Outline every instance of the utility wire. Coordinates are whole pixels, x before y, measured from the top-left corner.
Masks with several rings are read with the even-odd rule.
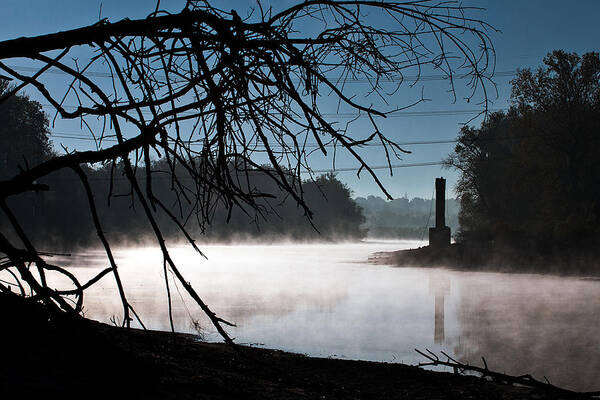
[[[478,136],[473,142],[474,143],[517,141],[530,138],[541,137],[551,139],[553,136],[546,133],[538,133],[529,135],[493,137],[482,137]],[[420,140],[400,142],[393,142],[399,146],[420,145],[424,145],[447,144],[458,143],[460,139],[436,139],[432,140]],[[84,133],[51,132],[49,138],[61,138],[77,140],[95,141],[95,139]],[[384,147],[383,143],[367,143],[360,145],[366,147]],[[302,147],[307,148],[320,148],[319,144],[315,142],[309,142]],[[101,141],[117,142],[116,138],[106,135]],[[199,146],[203,144],[199,141],[190,142],[183,141],[186,145],[195,146]],[[283,148],[284,146],[280,144],[273,143],[268,146],[274,148]],[[325,143],[323,147],[332,147],[337,146],[342,147],[339,144]],[[264,145],[259,143],[252,146],[253,148],[258,147],[264,148]],[[595,137],[591,139],[600,139],[600,137]]]
[[[410,82],[421,81],[435,81],[448,80],[449,76],[442,74],[437,74],[433,75],[420,75],[400,76],[400,75],[390,78],[379,78],[377,82],[391,82],[396,83],[400,81]],[[108,78],[113,78],[112,74],[108,72],[94,71],[86,71],[85,75],[89,77]],[[16,71],[37,73],[41,69],[39,68],[28,66],[8,66]],[[517,70],[507,70],[505,71],[498,71],[493,73],[492,77],[511,77],[516,75]],[[364,83],[373,81],[373,79],[363,78],[351,78],[342,80],[346,83]],[[64,71],[57,69],[49,69],[44,74],[59,75],[71,75]],[[452,79],[471,79],[472,76],[456,74]],[[339,79],[339,77],[328,77],[332,81]],[[155,75],[161,79],[165,79],[165,75]]]
[[[449,139],[447,140],[416,141],[412,142],[394,142],[399,146],[416,145],[448,144],[457,142],[457,139]],[[89,141],[98,141],[92,137],[67,134],[63,134],[51,133],[50,139],[56,138],[60,138]],[[303,148],[320,148],[319,143],[307,143]],[[383,143],[368,143],[361,145],[368,147],[382,147]],[[116,138],[106,137],[101,140],[104,141],[117,142]],[[271,144],[270,147],[277,148],[285,147],[284,146],[276,144]],[[323,147],[334,147],[334,144],[324,144]],[[203,145],[199,142],[197,143],[188,143],[191,145]],[[264,147],[264,145],[259,145],[259,147]],[[337,146],[342,147],[339,144]]]
[[[422,167],[441,165],[445,164],[443,160],[438,161],[420,162],[400,164],[384,165],[375,166],[371,167],[372,170],[391,169]],[[314,169],[301,171],[301,174],[326,173],[349,172],[355,172],[361,169],[360,167],[344,167],[346,168],[324,169]],[[88,177],[89,181],[107,181],[112,178],[107,177]],[[171,176],[156,176],[156,171],[154,171],[153,180],[157,180],[172,179]],[[113,181],[126,181],[129,179],[125,177],[112,177]],[[58,178],[58,180],[65,181],[78,180],[78,178]],[[178,177],[179,180],[191,180],[195,178],[183,176],[185,177]]]
[[[472,115],[476,115],[484,113],[484,109],[456,110],[446,109],[444,110],[418,111],[397,111],[386,115],[386,118],[426,117],[431,116],[449,116]],[[321,116],[326,117],[335,117],[351,119],[369,117],[365,112],[360,114],[347,112],[346,113],[340,112],[338,113],[322,113]],[[43,108],[55,110],[54,106],[48,103],[40,103]],[[63,105],[63,109],[77,109],[79,106],[71,105]],[[498,108],[488,109],[487,112],[494,112],[501,111],[504,109]],[[182,115],[193,115],[195,111],[188,111],[179,113]],[[151,111],[142,111],[142,115],[153,115]],[[273,112],[272,115],[280,115],[282,114]]]
[[[428,217],[425,225],[422,232],[421,238],[419,244],[420,247],[424,239],[425,234],[429,225],[430,220],[432,213],[434,200],[435,184],[434,185],[432,192],[430,203],[430,208]]]
[[[443,165],[444,161],[442,159],[438,161],[420,162],[402,164],[382,165],[369,167],[373,170],[406,168],[417,167],[433,166],[438,165]],[[346,168],[325,169],[319,170],[311,170],[311,172],[316,173],[341,172],[359,171],[360,167],[348,167]],[[308,173],[308,171],[304,171],[303,173]]]

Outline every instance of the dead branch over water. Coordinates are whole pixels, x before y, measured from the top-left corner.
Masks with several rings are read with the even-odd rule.
[[[424,366],[443,366],[452,368],[455,374],[463,374],[466,372],[476,372],[484,379],[489,379],[493,381],[513,385],[519,385],[533,388],[565,398],[574,398],[589,399],[600,398],[600,391],[584,392],[578,392],[558,387],[552,384],[544,377],[546,381],[544,382],[537,380],[530,375],[513,376],[506,374],[490,370],[485,359],[482,356],[483,368],[458,361],[442,351],[441,353],[447,360],[440,359],[438,355],[427,349],[423,351],[416,349],[414,350],[429,361],[417,364],[421,367]]]
[[[9,272],[23,295],[33,296],[53,308],[79,315],[85,290],[110,274],[115,280],[123,307],[123,326],[129,326],[133,316],[144,326],[127,299],[111,247],[96,208],[97,200],[88,182],[85,170],[90,163],[122,164],[132,204],[138,201],[162,252],[168,291],[170,274],[184,287],[227,342],[232,342],[223,325],[233,325],[210,310],[173,261],[156,216],[162,212],[175,223],[193,248],[203,255],[185,227],[192,220],[203,226],[210,222],[216,206],[238,207],[257,218],[270,210],[263,200],[271,195],[257,191],[251,184],[253,172],[267,175],[280,190],[288,194],[311,217],[302,192],[301,173],[311,172],[308,157],[314,150],[306,141],[315,140],[322,155],[328,155],[327,147],[349,153],[386,194],[390,197],[374,172],[360,155],[360,147],[373,141],[382,144],[388,165],[405,151],[377,128],[379,119],[412,104],[385,107],[386,99],[403,85],[407,73],[418,76],[427,67],[443,72],[456,99],[455,77],[467,78],[468,95],[487,109],[489,78],[494,66],[494,53],[486,32],[493,28],[471,16],[475,10],[452,2],[411,1],[395,2],[313,0],[279,11],[259,5],[245,17],[200,1],[189,1],[184,10],[174,14],[158,9],[142,20],[100,21],[93,25],[64,32],[0,42],[0,69],[15,85],[0,99],[0,103],[24,88],[34,89],[55,109],[54,119],[77,120],[95,142],[96,150],[68,152],[30,167],[0,183],[0,206],[14,232],[0,232],[0,251],[6,255],[0,270]],[[43,177],[63,169],[74,169],[88,198],[91,218],[110,265],[84,284],[65,268],[48,263],[5,200],[22,193],[48,190]],[[353,135],[348,126],[340,127],[322,111],[326,99],[335,99],[339,109],[348,110],[356,117],[368,116],[370,132]],[[153,180],[167,175],[177,204],[166,204],[153,192]],[[74,289],[59,290],[48,285],[45,275],[51,270],[70,280]],[[358,79],[369,84],[368,96],[361,99],[345,83]],[[44,77],[51,70],[67,78],[60,89],[46,83]],[[21,73],[11,62],[25,59],[36,67],[32,74]],[[108,83],[95,71],[100,69],[108,72]],[[163,159],[159,170],[152,161],[155,156]],[[144,167],[144,179],[136,174],[138,167]],[[109,199],[113,196],[111,178]],[[1,284],[2,292],[11,288]]]

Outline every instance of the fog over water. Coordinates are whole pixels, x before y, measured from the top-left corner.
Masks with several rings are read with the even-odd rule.
[[[581,278],[518,274],[449,271],[441,269],[399,268],[365,263],[371,253],[419,246],[416,241],[371,241],[359,243],[330,244],[216,245],[200,246],[210,259],[204,260],[188,247],[175,247],[171,253],[184,274],[208,305],[220,316],[236,323],[237,328],[227,328],[237,342],[297,352],[315,356],[371,360],[415,364],[423,360],[413,349],[443,350],[463,361],[479,364],[481,355],[485,357],[491,369],[512,374],[530,373],[540,380],[545,376],[554,384],[580,390],[600,389],[600,281]],[[149,329],[170,330],[161,256],[158,247],[117,249],[117,260],[129,299]],[[109,323],[112,317],[121,317],[121,307],[112,278],[108,276],[85,293],[85,316]],[[171,280],[175,326],[178,331],[197,333],[193,320],[198,321],[203,339],[211,341],[221,341],[212,326],[180,287],[181,297]],[[102,251],[90,251],[52,262],[65,262],[82,281],[108,264]]]

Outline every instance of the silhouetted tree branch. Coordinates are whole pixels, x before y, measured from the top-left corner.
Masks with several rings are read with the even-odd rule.
[[[92,192],[82,165],[97,163],[121,163],[130,188],[131,201],[139,202],[162,251],[168,291],[168,270],[207,315],[226,341],[232,342],[222,325],[234,325],[212,313],[173,262],[156,216],[161,212],[174,222],[193,247],[201,254],[184,222],[193,217],[202,227],[211,220],[217,203],[231,210],[237,206],[248,213],[265,213],[264,199],[273,195],[260,192],[253,186],[251,172],[261,172],[311,216],[302,188],[301,172],[311,173],[308,157],[315,150],[305,145],[312,138],[324,156],[330,144],[349,153],[389,197],[378,177],[360,155],[359,148],[374,141],[382,144],[388,165],[406,151],[384,136],[376,121],[403,107],[373,107],[369,95],[383,102],[404,84],[404,73],[420,74],[425,67],[443,71],[454,94],[455,75],[468,78],[469,98],[481,95],[482,109],[487,110],[487,89],[494,58],[485,23],[468,16],[474,10],[453,2],[413,1],[400,2],[312,0],[303,2],[279,12],[259,5],[243,19],[234,11],[223,11],[205,1],[189,1],[184,11],[174,14],[158,9],[143,20],[100,21],[92,26],[35,37],[0,42],[0,71],[15,82],[17,90],[32,86],[56,111],[55,118],[79,120],[96,142],[96,150],[72,152],[49,159],[0,182],[0,202],[21,242],[15,246],[0,232],[0,251],[9,257],[0,270],[15,270],[34,295],[48,304],[70,312],[80,312],[84,290],[112,271],[123,303],[124,324],[129,326],[132,309],[124,294],[108,238],[104,235]],[[82,286],[66,270],[56,269],[74,282],[74,290],[58,292],[47,286],[43,274],[50,268],[12,214],[4,199],[24,192],[48,189],[37,181],[60,169],[74,169],[85,189],[94,225],[111,265]],[[338,102],[338,107],[369,118],[372,131],[360,137],[330,121],[323,109],[323,92]],[[153,182],[158,174],[168,173],[176,200],[175,208],[166,205],[153,191]],[[58,71],[68,77],[63,93],[45,85],[43,78],[48,70]],[[351,79],[365,80],[371,87],[363,104],[344,83]],[[29,59],[38,69],[32,76],[19,72],[7,62],[19,58]],[[110,84],[102,83],[93,71],[95,67],[110,72]],[[162,157],[168,171],[153,169],[152,157]],[[139,165],[145,169],[144,180],[135,173]],[[63,298],[76,295],[76,307]],[[80,55],[89,51],[86,63]],[[29,270],[35,265],[39,277]],[[118,144],[105,146],[112,138]]]
[[[539,381],[530,375],[513,376],[495,371],[489,369],[486,360],[482,356],[483,367],[463,363],[453,358],[443,351],[441,353],[446,359],[440,359],[440,357],[428,349],[424,352],[415,348],[415,351],[428,360],[427,362],[419,363],[418,366],[443,366],[452,368],[455,374],[463,374],[467,372],[473,372],[480,374],[481,378],[488,379],[498,382],[534,388],[546,391],[554,395],[559,395],[563,398],[572,398],[587,399],[598,398],[600,395],[600,391],[579,392],[566,389],[553,385],[546,378],[546,382]]]

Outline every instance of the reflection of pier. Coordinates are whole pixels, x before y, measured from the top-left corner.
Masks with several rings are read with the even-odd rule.
[[[435,296],[434,305],[434,344],[443,344],[445,337],[445,323],[444,319],[445,303],[445,296],[450,293],[450,279],[445,273],[430,273],[429,280],[429,292]]]

